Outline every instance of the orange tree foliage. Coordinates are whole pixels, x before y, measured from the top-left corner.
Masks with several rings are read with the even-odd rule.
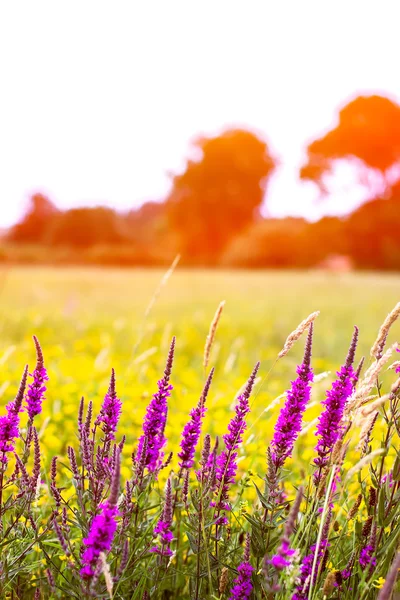
[[[315,140],[307,148],[308,158],[300,173],[301,178],[311,180],[324,189],[324,176],[330,173],[335,161],[343,159],[356,161],[358,165],[373,171],[382,178],[387,188],[391,170],[400,168],[400,106],[391,100],[377,95],[357,97],[349,103],[340,111],[338,124],[323,136]]]
[[[188,161],[183,173],[174,177],[172,190],[167,200],[167,210],[170,224],[179,237],[180,250],[184,261],[207,263],[215,262],[229,242],[255,219],[263,201],[268,180],[274,170],[275,162],[271,155],[266,142],[256,135],[248,131],[237,129],[228,130],[216,137],[199,139],[194,143],[193,150],[194,158]]]

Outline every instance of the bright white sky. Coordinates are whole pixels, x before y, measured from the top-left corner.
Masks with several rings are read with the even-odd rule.
[[[297,171],[303,159],[306,142],[333,124],[338,107],[357,94],[376,92],[400,99],[400,47],[399,34],[400,5],[398,1],[319,0],[201,1],[70,0],[66,2],[30,0],[0,3],[0,226],[10,224],[20,215],[30,193],[43,190],[59,207],[101,204],[127,209],[144,201],[164,198],[169,186],[168,172],[182,170],[190,141],[200,133],[215,134],[227,126],[236,125],[253,128],[263,133],[282,164],[270,186],[268,200],[272,215],[303,214],[313,219],[323,213],[344,212],[360,200],[360,191],[348,186],[348,174],[343,173],[329,202],[320,204],[315,186],[298,182]]]

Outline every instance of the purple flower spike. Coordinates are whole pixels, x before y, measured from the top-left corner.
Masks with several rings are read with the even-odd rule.
[[[7,464],[8,460],[7,454],[13,451],[15,446],[15,441],[19,436],[19,414],[21,410],[25,391],[28,373],[28,367],[26,367],[24,371],[23,375],[16,398],[6,406],[7,414],[0,417],[0,462],[3,466]]]
[[[177,454],[180,460],[179,465],[181,469],[190,469],[194,463],[194,457],[197,444],[200,437],[202,422],[206,411],[205,404],[214,372],[212,368],[208,377],[198,404],[190,413],[191,420],[184,426],[180,445],[182,450]]]
[[[118,495],[120,479],[120,456],[118,451],[116,458],[116,462],[112,478],[110,495],[107,501],[99,505],[100,513],[94,517],[87,538],[83,539],[83,543],[86,547],[82,557],[82,568],[80,572],[82,577],[86,579],[92,578],[95,574],[101,553],[110,552],[117,527],[116,519],[120,514],[117,507]]]
[[[143,424],[143,434],[139,439],[137,455],[142,457],[142,452],[144,441],[147,438],[147,451],[144,460],[144,464],[150,472],[156,472],[162,465],[164,454],[162,450],[166,442],[164,434],[168,411],[167,400],[173,388],[169,383],[173,362],[175,346],[175,336],[171,344],[163,378],[158,381],[158,390],[154,395],[147,409]]]
[[[306,344],[303,362],[296,370],[298,375],[297,379],[292,382],[291,388],[287,393],[287,398],[285,404],[281,410],[274,431],[274,435],[271,444],[271,459],[275,469],[276,470],[282,467],[285,461],[292,453],[294,443],[301,430],[302,424],[302,417],[308,402],[310,398],[311,390],[310,384],[313,380],[313,373],[310,366],[313,331],[313,323],[311,323]]]
[[[33,338],[35,345],[37,357],[37,363],[35,369],[31,375],[33,382],[29,384],[28,391],[26,395],[27,410],[30,422],[32,422],[35,416],[42,412],[42,403],[44,399],[44,394],[46,390],[45,382],[48,378],[47,372],[44,366],[44,362],[42,350],[38,340],[35,335]]]
[[[234,482],[237,469],[237,450],[241,444],[244,432],[246,428],[246,415],[250,412],[249,399],[260,364],[258,361],[250,377],[242,394],[238,397],[235,409],[235,415],[228,425],[229,433],[224,435],[225,449],[217,458],[216,471],[216,489],[218,497],[215,505],[217,511],[231,510],[228,501],[228,492],[230,487]],[[218,524],[225,524],[227,520],[224,516]]]
[[[333,448],[342,431],[341,425],[340,425],[347,400],[353,391],[355,375],[353,368],[354,357],[357,344],[358,334],[358,328],[355,327],[351,343],[345,364],[341,368],[337,373],[338,379],[333,383],[332,388],[327,392],[326,399],[321,403],[326,407],[319,419],[317,427],[318,441],[316,448],[318,455],[314,462],[318,469],[314,474],[314,482],[317,487],[321,481],[323,470],[327,466]]]
[[[238,565],[238,576],[233,583],[234,584],[230,592],[229,600],[247,600],[250,598],[253,588],[252,582],[251,580],[254,569],[249,561],[250,555],[250,536],[248,535],[246,539],[246,545],[243,562]]]
[[[171,482],[168,478],[166,487],[164,507],[160,518],[153,531],[153,535],[159,538],[159,546],[155,546],[149,550],[161,556],[172,556],[173,553],[170,547],[170,545],[173,539],[173,535],[171,528],[173,517],[173,503]]]
[[[290,537],[293,533],[298,515],[303,494],[303,488],[300,487],[288,518],[286,522],[283,535],[281,539],[281,543],[276,553],[268,562],[279,571],[280,571],[291,565],[291,558],[295,554],[295,550],[290,547]]]
[[[96,426],[102,425],[102,429],[105,435],[105,441],[109,442],[115,439],[115,435],[122,408],[122,402],[117,396],[116,390],[115,371],[112,369],[111,377],[108,391],[105,397],[99,414],[95,422]]]

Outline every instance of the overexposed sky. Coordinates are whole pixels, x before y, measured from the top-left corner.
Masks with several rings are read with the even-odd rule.
[[[30,193],[43,190],[59,207],[104,204],[128,210],[146,200],[163,199],[169,188],[168,173],[182,169],[190,140],[200,134],[214,134],[231,125],[251,128],[262,133],[282,163],[269,188],[268,205],[272,215],[302,214],[314,219],[323,213],[343,212],[352,208],[364,193],[351,185],[352,173],[344,169],[335,185],[335,192],[324,204],[318,201],[318,190],[311,184],[300,183],[297,174],[306,143],[334,124],[338,108],[357,94],[377,92],[400,100],[400,74],[399,1],[320,0],[203,1],[85,0],[54,1],[0,2],[0,226],[11,224],[20,215]]]

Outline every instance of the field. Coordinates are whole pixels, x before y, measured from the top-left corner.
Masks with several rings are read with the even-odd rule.
[[[25,363],[34,366],[35,356],[31,336],[37,335],[42,345],[50,378],[44,412],[40,419],[42,441],[51,451],[63,454],[75,431],[78,402],[81,396],[94,400],[97,409],[106,391],[111,367],[116,369],[118,393],[123,401],[123,417],[120,432],[127,435],[127,452],[131,452],[139,433],[146,405],[162,373],[171,337],[176,334],[177,347],[172,379],[174,389],[170,403],[167,434],[174,449],[188,412],[196,403],[204,381],[203,349],[210,322],[220,301],[227,300],[219,326],[210,362],[217,369],[209,399],[205,428],[213,434],[223,434],[231,414],[229,408],[256,361],[262,362],[245,439],[246,465],[263,475],[265,451],[279,407],[263,412],[272,400],[287,389],[303,350],[304,340],[300,341],[283,360],[274,365],[276,356],[290,331],[311,311],[321,310],[315,329],[313,364],[316,374],[336,370],[345,357],[354,323],[360,327],[360,341],[357,357],[367,356],[381,322],[400,297],[400,277],[393,275],[267,272],[191,271],[177,269],[155,299],[154,295],[165,272],[157,270],[33,269],[4,270],[2,274],[0,360],[2,375],[0,394],[2,406],[12,398]],[[314,385],[313,403],[319,402],[330,380],[329,377]],[[303,453],[301,440],[297,447],[303,462],[309,460],[311,451]],[[399,328],[395,326],[389,340],[400,339]],[[305,417],[306,422],[312,420],[316,414],[311,406]]]
[[[399,541],[400,455],[398,451],[399,399],[396,385],[379,413],[374,402],[354,408],[357,402],[371,401],[370,392],[386,393],[397,376],[378,363],[371,360],[370,350],[382,322],[400,298],[400,278],[388,275],[277,272],[175,271],[168,278],[160,270],[4,269],[1,281],[1,341],[0,494],[1,598],[150,600],[194,599],[265,600],[389,600],[400,564]],[[303,358],[306,335],[280,360],[276,359],[288,335],[309,313],[321,311],[315,322],[312,355],[313,379],[308,358]],[[355,325],[361,330],[355,366],[363,355],[372,370],[364,372],[353,395],[355,377],[350,358],[337,379],[334,374],[344,362]],[[221,301],[226,300],[206,369],[203,360],[205,342],[215,311]],[[199,404],[188,423],[188,412],[197,405],[210,367],[216,366],[202,428],[203,406]],[[26,362],[32,374],[21,414],[22,391],[12,403]],[[80,397],[94,402],[94,419],[78,422]],[[171,378],[163,374],[172,337],[177,339]],[[326,389],[330,389],[319,428],[317,452],[315,431]],[[41,341],[45,367],[37,360],[32,335]],[[257,378],[244,388],[256,361],[262,361]],[[163,468],[164,432],[167,440],[165,453],[174,452],[171,464]],[[398,321],[390,330],[389,344],[400,338]],[[221,440],[220,450],[210,452],[211,442],[206,433]],[[363,444],[358,448],[360,414],[364,420]],[[202,461],[192,459],[199,440],[202,445]],[[107,393],[112,367],[116,373],[116,395],[113,380]],[[178,461],[179,444],[184,426],[186,431]],[[118,447],[122,435],[127,437],[121,453]],[[164,431],[167,399],[169,417]],[[307,333],[309,350],[313,331]],[[142,422],[148,405],[142,439]],[[48,388],[43,401],[43,382]]]

